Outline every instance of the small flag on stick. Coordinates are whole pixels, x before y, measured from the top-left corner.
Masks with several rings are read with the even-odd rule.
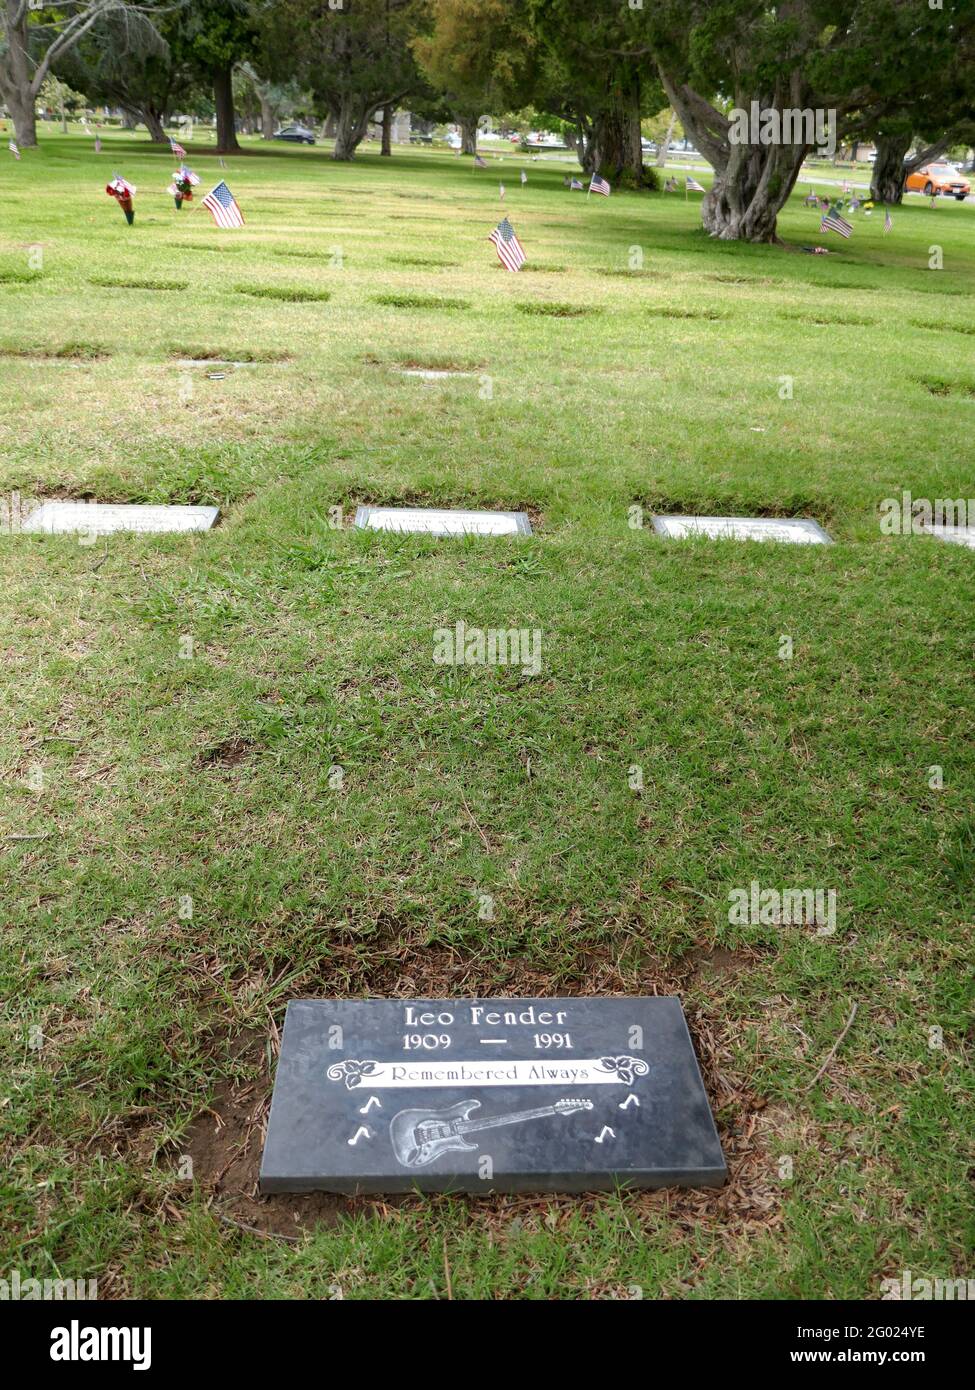
[[[599,174],[594,172],[592,177],[587,196],[589,194],[596,193],[603,196],[610,196],[611,190],[609,183]]]
[[[889,233],[893,225],[892,218],[889,207],[885,207],[884,228],[884,234]]]
[[[18,145],[15,140],[11,139],[8,143],[8,148],[10,152],[16,160],[20,160],[21,156]]]
[[[528,180],[525,171],[522,170],[520,173],[520,180],[522,185],[526,184]]]
[[[169,142],[171,147],[171,151],[176,158],[181,160],[185,158],[186,154],[185,148],[177,141],[173,137],[169,137]]]
[[[240,208],[225,182],[221,180],[202,201],[202,205],[207,208],[218,227],[225,229],[239,228],[245,224]]]
[[[688,175],[686,178],[686,190],[705,193],[706,189],[696,180],[692,176]]]
[[[475,154],[473,158],[473,167],[484,169],[488,168],[487,161],[482,156]]]
[[[499,187],[499,191],[500,199],[504,201],[506,190],[504,183],[500,183]]]
[[[572,178],[569,183],[570,190],[575,190],[582,191],[584,187],[583,183],[579,180],[575,178]]]
[[[492,232],[488,238],[495,246],[499,260],[507,270],[517,272],[525,262],[526,258],[524,251],[509,220],[505,217]]]

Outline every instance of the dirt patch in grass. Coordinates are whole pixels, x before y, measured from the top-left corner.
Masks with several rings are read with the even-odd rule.
[[[648,308],[646,312],[652,316],[683,320],[693,319],[714,321],[729,317],[725,312],[709,309],[685,309],[673,306]]]
[[[470,307],[468,301],[459,299],[415,294],[384,294],[373,297],[373,302],[381,306],[408,309],[422,309],[445,310],[466,309]]]
[[[331,297],[331,291],[269,286],[257,286],[235,285],[234,289],[236,293],[261,298],[266,298],[277,301],[290,302],[321,302],[328,301]]]
[[[911,320],[912,326],[937,332],[946,331],[971,335],[975,334],[975,324],[957,324],[940,321],[933,321]]]
[[[6,357],[37,360],[59,360],[92,361],[104,359],[111,355],[109,349],[97,344],[82,342],[69,342],[57,348],[46,348],[36,347],[26,348],[0,347],[0,357]]]
[[[256,352],[244,349],[210,348],[192,344],[188,345],[170,346],[167,350],[169,355],[174,358],[187,360],[225,362],[277,362],[291,360],[291,354],[287,352]]]
[[[453,261],[448,261],[425,257],[411,257],[404,256],[389,258],[389,265],[395,265],[436,269],[457,267],[460,263]]]
[[[240,765],[254,752],[255,744],[251,741],[241,737],[232,737],[205,749],[200,753],[198,761],[201,767],[232,767]]]
[[[914,380],[932,394],[942,397],[952,396],[975,397],[975,382],[965,382],[951,381],[941,378],[919,378]]]
[[[271,254],[276,256],[290,258],[328,261],[332,261],[332,255],[328,252],[300,249],[272,248]]]
[[[224,239],[218,244],[210,244],[187,242],[178,244],[178,250],[190,250],[217,253],[221,255],[232,254],[239,254],[244,248],[239,245],[228,245]]]
[[[873,318],[864,316],[822,313],[810,313],[790,311],[782,311],[776,316],[780,318],[816,326],[842,325],[851,326],[868,326],[875,325],[877,320]]]
[[[519,303],[515,306],[519,312],[531,316],[546,316],[564,318],[579,317],[601,312],[595,306],[550,302],[547,303]]]
[[[664,278],[664,272],[656,270],[629,268],[598,268],[596,273],[608,277],[646,280]]]
[[[89,277],[88,283],[98,287],[160,291],[185,291],[188,287],[188,282],[184,281],[157,279],[125,279],[106,277]]]
[[[674,496],[650,493],[634,498],[634,504],[644,508],[643,527],[652,531],[652,524],[649,513],[664,515],[689,515],[746,516],[789,520],[812,517],[826,527],[835,521],[836,507],[832,500],[797,492],[790,496],[772,500],[757,500],[734,494]]]

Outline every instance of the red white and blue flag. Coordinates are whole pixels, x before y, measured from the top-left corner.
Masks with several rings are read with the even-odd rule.
[[[885,207],[884,230],[884,234],[889,233],[893,225],[892,218],[889,207]]]
[[[176,158],[181,159],[185,158],[186,154],[185,148],[177,141],[173,137],[169,137],[169,142],[171,147],[171,151]]]
[[[482,156],[475,154],[474,157],[474,168],[488,168],[487,161]]]
[[[611,192],[610,184],[600,175],[594,171],[589,188],[589,194],[595,193],[609,197]]]
[[[689,191],[696,191],[705,193],[706,189],[698,182],[692,176],[688,175],[685,181],[686,189]]]
[[[225,182],[221,181],[203,200],[203,205],[211,214],[217,226],[226,229],[238,228],[244,226],[244,220],[239,206]]]
[[[11,139],[8,143],[8,149],[15,159],[19,160],[21,156],[18,145],[15,140]]]
[[[849,238],[853,230],[852,225],[837,211],[827,211],[821,220],[820,227],[820,232],[834,231],[845,238]]]
[[[524,251],[509,220],[505,217],[489,236],[489,240],[494,244],[500,261],[507,270],[517,272],[526,260]]]

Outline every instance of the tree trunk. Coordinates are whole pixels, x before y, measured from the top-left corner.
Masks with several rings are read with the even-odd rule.
[[[630,187],[641,187],[644,182],[642,155],[642,135],[640,121],[640,94],[638,81],[634,80],[624,88],[617,89],[609,106],[594,118],[592,169],[613,181],[618,181]]]
[[[684,129],[715,171],[712,187],[702,200],[701,222],[710,235],[725,240],[742,240],[760,243],[777,243],[776,217],[793,190],[810,145],[789,143],[755,144],[734,141],[730,121],[689,85],[677,83],[662,66],[659,73],[671,105],[678,114]],[[791,73],[776,94],[735,92],[735,107],[749,112],[751,99],[757,100],[760,111],[782,110],[785,106],[802,108],[805,89],[800,73]]]
[[[8,108],[13,121],[16,142],[20,148],[36,147],[37,143],[35,99],[36,93],[32,85],[32,68],[28,53],[29,42],[27,20],[28,8],[25,4],[18,17],[15,8],[7,0],[4,23],[6,30],[6,51],[0,54],[0,99]]]
[[[905,177],[904,160],[912,141],[911,132],[904,135],[878,137],[876,141],[876,157],[871,176],[871,198],[877,202],[892,205],[900,204],[903,196]]]
[[[392,151],[391,133],[394,113],[392,106],[387,105],[382,108],[382,119],[381,156],[391,157]]]
[[[790,195],[800,172],[808,146],[783,145],[732,145],[730,157],[723,171],[717,172],[712,187],[702,200],[702,224],[711,235],[720,239],[778,243],[776,227],[777,215]]]
[[[122,116],[121,129],[128,131],[134,131],[137,126],[140,113],[131,108],[122,107]]]
[[[477,152],[477,138],[478,128],[477,117],[461,117],[459,121],[461,137],[461,155],[475,156]]]
[[[362,106],[361,100],[351,95],[347,95],[343,98],[337,114],[335,140],[333,159],[340,161],[351,161],[366,132],[371,111]]]
[[[262,139],[269,140],[273,138],[275,122],[275,108],[265,94],[259,94],[261,109],[261,129]]]
[[[664,137],[662,145],[658,146],[656,161],[656,168],[665,168],[671,139],[677,123],[677,114],[672,108],[668,124],[666,134]]]
[[[240,148],[236,135],[235,114],[232,85],[232,67],[228,65],[214,71],[212,76],[216,115],[217,153],[228,153],[239,152]]]
[[[150,108],[143,108],[139,113],[153,143],[168,144],[168,138],[164,128],[161,114]]]
[[[951,144],[954,137],[954,132],[947,132],[937,141],[916,151],[908,158],[913,139],[913,133],[884,136],[879,136],[876,141],[877,154],[871,177],[871,196],[875,201],[887,204],[901,204],[907,174],[940,157]]]

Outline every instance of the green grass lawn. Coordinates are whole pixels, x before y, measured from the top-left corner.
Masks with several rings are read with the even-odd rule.
[[[905,204],[885,238],[879,212],[817,258],[818,216],[795,197],[779,223],[790,249],[710,242],[699,228],[699,194],[586,197],[562,188],[563,169],[508,157],[475,175],[468,160],[413,150],[336,166],[323,151],[252,144],[221,171],[212,150],[188,154],[207,187],[225,176],[248,222],[232,234],[166,196],[172,157],[117,133],[95,157],[90,139],[43,134],[41,147],[0,165],[0,493],[220,505],[218,529],[186,537],[0,537],[3,672],[2,1275],[97,1278],[101,1297],[633,1297],[879,1297],[883,1277],[971,1274],[969,1004],[975,855],[971,551],[921,536],[882,536],[877,511],[885,496],[975,497],[975,208]],[[256,1198],[255,1185],[283,1010],[297,996],[446,996],[677,992],[684,1003],[732,1176],[725,1190],[539,1198]],[[341,529],[360,501],[529,509],[533,539],[442,541]],[[651,510],[816,516],[839,542],[831,548],[663,540],[648,525]],[[462,620],[474,626],[542,629],[543,671],[434,665],[433,629]],[[729,891],[751,884],[836,889],[838,930],[728,923]],[[520,276],[503,272],[486,237],[505,210],[530,256]],[[133,229],[102,190],[114,169],[139,186]],[[425,382],[396,368],[452,365],[475,375]],[[187,356],[253,361],[214,381]],[[854,1024],[816,1081],[855,1004]]]

